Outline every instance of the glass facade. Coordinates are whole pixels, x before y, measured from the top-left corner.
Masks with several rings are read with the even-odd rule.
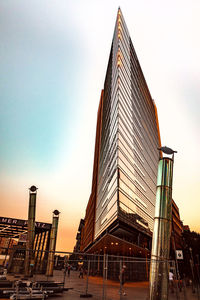
[[[157,119],[156,108],[150,94],[126,26],[122,13],[119,8],[116,22],[108,65],[104,87],[104,92],[102,116],[102,123],[99,158],[95,221],[94,230],[94,237],[95,239],[109,227],[116,219],[120,219],[125,222],[129,221],[132,225],[149,231],[153,231],[153,221],[155,209],[156,185],[158,161],[159,161],[159,152],[157,149],[160,145],[159,129]]]

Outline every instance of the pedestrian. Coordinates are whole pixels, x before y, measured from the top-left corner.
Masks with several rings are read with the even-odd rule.
[[[68,276],[69,278],[70,276],[71,266],[69,264],[67,268]]]
[[[170,270],[169,275],[169,287],[171,291],[171,293],[174,293],[174,275]]]
[[[67,264],[69,263],[65,264],[64,269],[65,276],[68,272],[68,268],[69,264]]]
[[[83,268],[81,266],[79,270],[80,271],[79,275],[80,276],[78,277],[83,279]]]
[[[121,270],[119,278],[120,280],[120,287],[119,294],[125,296],[126,294],[124,289],[125,279],[125,273],[126,267],[124,264]]]

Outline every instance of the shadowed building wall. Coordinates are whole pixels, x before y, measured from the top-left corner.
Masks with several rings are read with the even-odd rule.
[[[92,188],[91,193],[88,204],[86,210],[85,221],[83,230],[81,232],[81,244],[80,248],[81,250],[85,249],[88,245],[92,243],[94,239],[94,230],[96,205],[97,189],[98,174],[99,160],[99,153],[101,136],[102,120],[103,98],[103,91],[102,89],[100,100],[97,116],[96,138],[95,145],[94,161],[93,166],[93,171]]]

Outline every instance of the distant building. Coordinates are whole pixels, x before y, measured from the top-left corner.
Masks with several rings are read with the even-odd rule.
[[[86,210],[84,229],[81,236],[81,250],[85,252],[106,253],[141,256],[150,251],[155,207],[157,171],[160,154],[157,148],[161,146],[157,112],[155,104],[151,96],[130,37],[129,33],[120,8],[118,12],[103,91],[102,91],[98,110],[92,184],[92,189]]]
[[[10,249],[12,249],[14,245],[17,245],[18,241],[16,240],[4,237],[0,237],[0,254],[3,254],[10,253]]]
[[[174,249],[174,245],[177,250],[183,248],[183,239],[182,235],[183,231],[183,224],[180,218],[179,209],[174,200],[172,200],[172,233],[171,244],[171,248]]]
[[[74,252],[80,252],[81,242],[81,235],[84,227],[84,223],[85,223],[83,219],[81,219],[79,224],[78,231],[76,237],[76,245],[74,247]]]
[[[186,231],[190,231],[190,229],[189,225],[183,225],[183,230]]]

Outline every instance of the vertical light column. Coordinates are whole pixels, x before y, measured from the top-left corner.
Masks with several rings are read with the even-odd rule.
[[[46,275],[49,276],[53,276],[54,259],[54,255],[56,246],[57,234],[58,227],[59,213],[61,213],[57,210],[54,210],[53,215],[52,226],[50,235],[50,239],[49,252],[47,266]]]
[[[165,157],[161,158],[159,162],[158,169],[156,201],[153,237],[152,244],[151,263],[150,272],[150,300],[168,300],[168,283],[169,271],[168,264],[170,245],[171,228],[172,212],[172,190],[173,168],[173,163],[174,151],[167,147],[163,147],[158,150],[160,150],[167,154],[173,154],[173,158]]]
[[[31,266],[34,266],[34,256],[33,249],[35,234],[35,219],[36,203],[36,199],[37,189],[35,186],[31,186],[31,187],[29,190],[29,201],[28,220],[28,228],[27,237],[26,248],[25,267],[25,275],[28,276],[32,275],[32,270]]]

